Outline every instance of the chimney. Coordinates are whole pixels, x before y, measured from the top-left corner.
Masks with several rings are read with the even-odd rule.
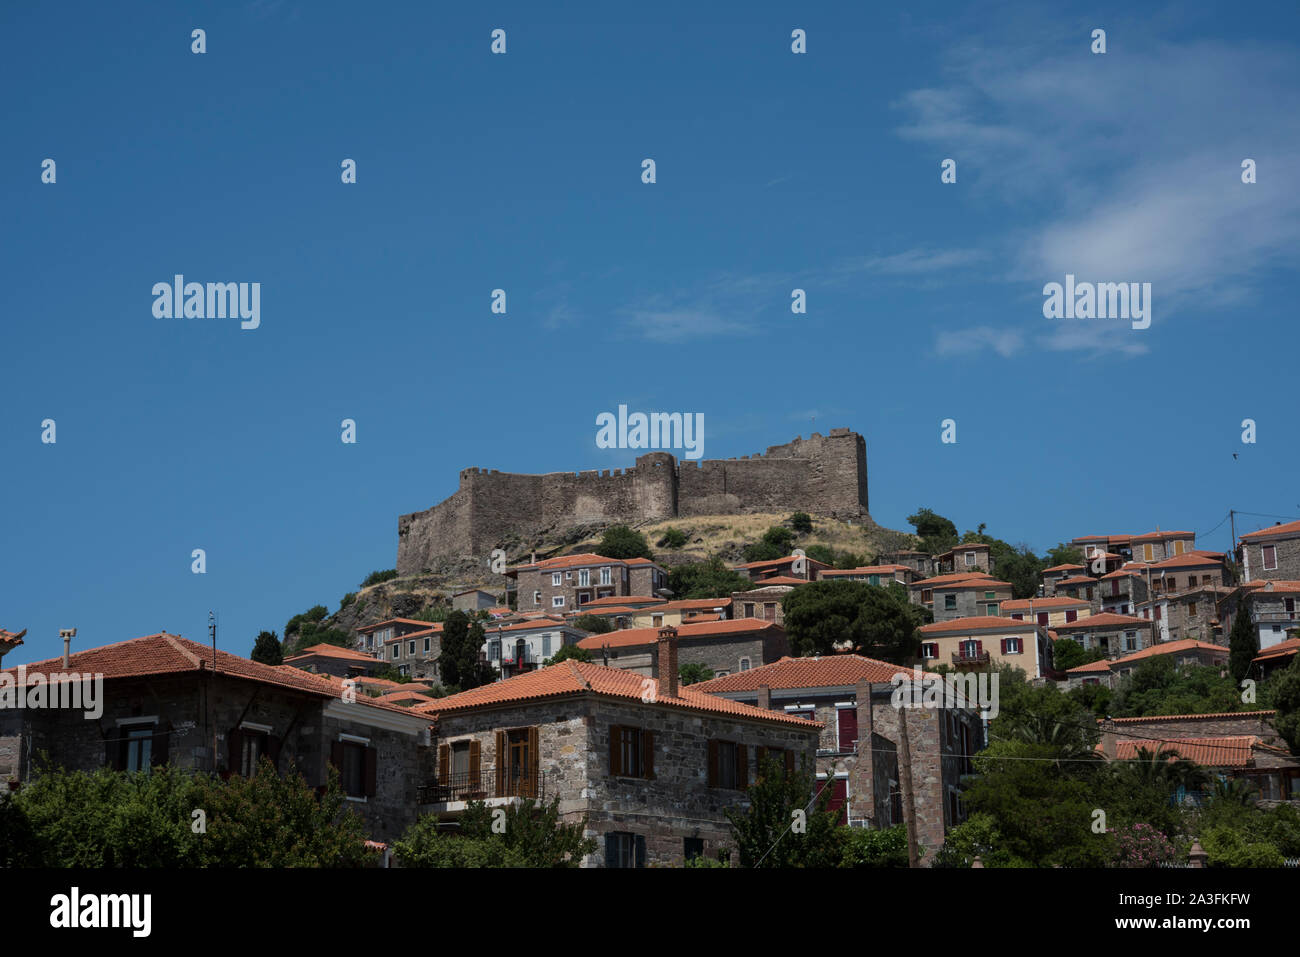
[[[1101,722],[1102,737],[1101,741],[1103,753],[1107,760],[1112,761],[1116,759],[1117,754],[1115,728],[1113,719],[1107,717]]]
[[[60,635],[63,639],[64,643],[63,660],[62,662],[65,669],[70,666],[70,647],[71,639],[76,636],[77,628],[60,629]]]
[[[771,691],[770,686],[764,685],[760,685],[757,691],[757,697],[756,706],[761,709],[766,710],[771,710]]]
[[[858,819],[878,820],[877,805],[887,806],[889,795],[875,795],[875,754],[873,749],[874,715],[872,704],[872,686],[870,680],[862,679],[855,683],[855,695],[857,734],[854,762],[849,769],[850,778],[849,789],[852,796],[850,803],[853,816]]]
[[[658,631],[657,651],[659,695],[663,697],[677,698],[679,677],[678,666],[677,630],[671,626],[663,626]]]

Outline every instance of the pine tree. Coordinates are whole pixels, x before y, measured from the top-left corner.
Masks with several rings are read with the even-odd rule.
[[[1257,634],[1247,608],[1243,604],[1238,608],[1229,637],[1229,670],[1235,682],[1240,683],[1248,674],[1252,661],[1259,651]]]

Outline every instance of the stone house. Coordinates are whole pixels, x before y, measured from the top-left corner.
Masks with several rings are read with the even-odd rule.
[[[1098,582],[1102,613],[1112,613],[1126,615],[1132,614],[1138,605],[1146,601],[1149,595],[1147,580],[1150,566],[1128,563],[1120,568],[1102,575]]]
[[[543,662],[558,652],[562,646],[576,644],[589,634],[554,616],[509,623],[496,623],[484,627],[485,637],[481,650],[489,664],[506,678],[541,667]]]
[[[976,616],[1000,616],[1004,605],[1012,599],[1013,587],[1010,583],[996,580],[982,572],[972,575],[957,574],[916,581],[909,588],[909,596],[912,601],[930,609],[936,622]]]
[[[428,716],[365,696],[334,676],[309,673],[290,666],[268,666],[164,632],[5,670],[19,690],[31,693],[38,686],[75,688],[92,676],[102,679],[102,695],[96,710],[60,698],[61,707],[0,708],[0,773],[22,782],[38,773],[32,758],[44,751],[55,764],[71,770],[92,770],[105,766],[137,773],[162,764],[228,774],[250,775],[264,756],[283,772],[294,766],[313,787],[325,784],[329,765],[338,768],[349,805],[360,814],[372,838],[386,842],[399,836],[415,819],[415,784],[429,773],[433,761]]]
[[[828,569],[820,573],[819,580],[844,580],[863,581],[872,585],[887,585],[892,581],[896,581],[906,586],[917,580],[918,576],[914,569],[909,566],[901,564],[884,564],[847,569]]]
[[[1182,667],[1197,665],[1215,666],[1226,665],[1228,658],[1228,649],[1220,645],[1188,639],[1154,644],[1137,652],[1112,659],[1097,661],[1069,669],[1066,675],[1068,686],[1072,688],[1085,684],[1103,684],[1113,689],[1118,687],[1120,681],[1143,662],[1154,656],[1171,654],[1177,666]]]
[[[1087,575],[1074,575],[1057,580],[1054,584],[1051,597],[1080,599],[1088,602],[1091,614],[1097,614],[1101,609],[1101,587],[1097,579]]]
[[[1132,536],[1129,542],[1134,562],[1156,563],[1182,555],[1194,549],[1195,533],[1188,531],[1159,531],[1140,535]]]
[[[1106,613],[1089,616],[1071,623],[1057,625],[1054,630],[1057,640],[1068,638],[1081,645],[1084,650],[1099,650],[1111,658],[1143,650],[1152,644],[1152,622],[1143,618]]]
[[[929,665],[945,665],[956,668],[995,669],[1003,665],[1020,668],[1030,680],[1049,676],[1053,668],[1051,640],[1045,627],[1034,622],[994,616],[974,616],[947,621],[938,621],[920,627],[922,661]]]
[[[444,626],[442,622],[423,622],[424,628],[416,630],[409,630],[384,640],[382,653],[384,662],[401,674],[436,682],[441,679],[437,661],[441,653],[441,638]]]
[[[516,582],[517,607],[520,612],[535,611],[561,615],[573,611],[581,611],[590,602],[604,598],[623,596],[656,596],[667,587],[668,574],[662,567],[644,558],[612,559],[592,553],[582,553],[533,562],[510,569],[505,574]]]
[[[599,841],[599,849],[581,863],[589,867],[641,867],[654,864],[677,865],[702,854],[714,858],[734,844],[727,810],[746,806],[746,790],[759,772],[761,758],[768,755],[784,766],[812,768],[821,726],[803,718],[769,711],[679,686],[675,639],[668,628],[657,645],[659,680],[574,659],[420,706],[437,721],[437,776],[420,790],[420,810],[452,822],[474,798],[496,805],[533,799],[557,800],[562,821],[586,820],[584,834]]]
[[[1284,580],[1300,580],[1300,521],[1286,522],[1240,536],[1237,552],[1238,562],[1242,569],[1242,577],[1244,581],[1277,579]]]
[[[282,663],[305,671],[332,675],[342,678],[350,677],[355,678],[375,674],[383,665],[379,659],[372,655],[335,645],[322,643],[304,649],[298,654],[284,659]]]
[[[759,619],[771,622],[779,627],[784,628],[784,616],[783,599],[796,585],[788,580],[782,582],[771,582],[747,591],[733,593],[731,597],[733,613],[737,620],[744,618]]]
[[[732,617],[732,598],[708,598],[665,601],[639,606],[608,606],[594,613],[602,617],[611,617],[617,628],[656,628],[668,625],[675,626],[708,620],[722,620]]]
[[[1035,621],[1039,625],[1049,628],[1055,628],[1061,625],[1073,623],[1092,614],[1092,602],[1085,598],[1065,596],[1046,598],[1019,599],[1005,602],[1002,607],[1003,614],[1017,620]]]
[[[733,570],[745,575],[755,582],[765,582],[775,579],[797,579],[804,582],[817,580],[822,572],[831,568],[829,564],[797,554],[792,554],[778,559],[745,563],[733,566]]]
[[[1253,659],[1250,675],[1260,681],[1266,680],[1278,671],[1290,667],[1300,649],[1300,638],[1294,637],[1271,646]]]
[[[358,650],[371,654],[378,658],[384,657],[384,644],[391,639],[404,636],[411,633],[428,629],[431,623],[423,620],[400,618],[392,618],[355,629],[356,641],[355,645]]]
[[[879,564],[898,564],[903,565],[913,570],[916,578],[924,578],[934,574],[934,562],[932,557],[929,553],[917,550],[902,550],[880,554],[877,558]]]
[[[1063,564],[1045,569],[1040,573],[1043,597],[1050,597],[1056,595],[1055,588],[1056,584],[1066,579],[1076,578],[1083,575],[1087,570],[1087,566],[1075,564]]]
[[[1222,636],[1230,635],[1236,616],[1241,613],[1248,614],[1256,628],[1258,647],[1263,652],[1287,640],[1289,630],[1300,625],[1300,614],[1297,607],[1300,603],[1300,581],[1274,580],[1246,581],[1222,595],[1218,608]]]
[[[472,588],[456,593],[452,597],[452,608],[472,614],[477,611],[494,609],[498,603],[498,597],[495,593],[476,588]]]
[[[817,751],[817,773],[820,784],[832,788],[831,808],[842,811],[842,822],[854,826],[885,828],[904,821],[899,771],[900,709],[892,703],[896,681],[913,678],[912,669],[848,653],[829,657],[787,658],[775,663],[692,686],[707,693],[787,714],[807,716],[823,725]],[[960,795],[960,776],[972,773],[971,756],[984,746],[983,719],[974,708],[908,708],[906,718],[919,845],[925,848],[924,863],[943,842],[945,831],[966,818]]]
[[[1137,606],[1138,614],[1153,621],[1155,640],[1167,642],[1190,638],[1212,642],[1226,640],[1217,611],[1219,603],[1232,590],[1224,586],[1204,585],[1180,590],[1154,594],[1151,599]]]
[[[938,575],[979,571],[990,574],[994,571],[990,545],[981,543],[969,543],[958,545],[948,551],[934,557],[934,567]]]
[[[680,664],[699,664],[712,671],[715,677],[756,667],[776,661],[790,653],[789,641],[784,629],[772,622],[745,618],[732,620],[695,623],[674,627],[632,629],[588,636],[578,642],[578,646],[590,652],[594,658],[611,667],[647,676],[657,676],[654,670],[660,662],[656,649],[664,633],[672,633],[676,639]]]
[[[1140,748],[1152,752],[1167,750],[1210,769],[1220,777],[1244,779],[1258,788],[1259,803],[1264,807],[1300,800],[1300,758],[1290,754],[1273,724],[1276,711],[1252,711],[1235,713],[1151,716],[1134,718],[1102,719],[1099,723],[1102,735],[1097,751],[1109,760],[1137,759]]]

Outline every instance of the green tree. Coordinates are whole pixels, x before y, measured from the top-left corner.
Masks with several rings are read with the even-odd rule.
[[[958,530],[951,520],[939,515],[928,508],[922,508],[905,519],[913,526],[920,541],[918,548],[933,555],[945,552],[958,543]]]
[[[593,634],[599,634],[608,633],[614,630],[614,623],[607,617],[588,614],[579,616],[573,620],[574,627]]]
[[[725,598],[736,592],[749,590],[754,586],[749,578],[729,568],[720,557],[714,556],[704,561],[673,566],[669,572],[669,587],[675,599]]]
[[[491,681],[493,677],[491,667],[480,661],[480,653],[486,638],[481,624],[477,621],[472,621],[465,612],[456,609],[448,615],[444,623],[441,651],[438,660],[438,668],[444,682],[466,691]]]
[[[803,534],[807,534],[813,532],[813,524],[811,516],[807,513],[802,511],[793,513],[789,519],[791,527],[796,533]]]
[[[605,557],[616,559],[644,558],[653,560],[654,555],[644,535],[624,525],[616,525],[607,529],[596,549],[597,553]]]
[[[836,644],[847,642],[864,655],[903,664],[914,657],[919,649],[918,627],[926,621],[926,613],[921,607],[910,603],[905,589],[897,581],[878,587],[857,581],[824,580],[808,583],[790,591],[783,598],[784,622],[793,648],[801,656],[834,654]]]
[[[843,854],[840,866],[851,868],[905,868],[909,866],[906,826],[900,824],[887,829],[861,828],[850,828],[843,840]]]
[[[1053,643],[1052,650],[1053,665],[1059,672],[1100,660],[1106,656],[1098,649],[1086,650],[1077,642],[1069,638],[1059,638]]]
[[[1300,656],[1296,656],[1288,667],[1270,677],[1268,682],[1274,707],[1278,712],[1273,725],[1286,742],[1293,754],[1300,754]]]
[[[1259,653],[1258,636],[1250,615],[1245,608],[1241,606],[1236,614],[1229,636],[1229,656],[1228,669],[1235,683],[1239,683],[1248,676],[1252,660]]]
[[[740,866],[773,868],[796,867],[832,867],[838,865],[842,856],[841,829],[838,825],[838,812],[828,810],[831,794],[830,786],[823,786],[819,794],[815,794],[813,777],[804,768],[786,772],[781,764],[767,757],[761,764],[757,779],[747,790],[748,806],[726,809],[738,850]],[[802,812],[806,822],[801,833],[792,826],[796,811]]]
[[[1146,659],[1122,679],[1114,696],[1111,714],[1116,717],[1135,717],[1165,714],[1201,714],[1243,711],[1240,691],[1230,677],[1222,676],[1218,666],[1178,665],[1170,655],[1157,655]]]
[[[712,669],[704,665],[696,663],[688,663],[679,666],[679,675],[680,681],[683,686],[710,680],[715,676]]]
[[[362,588],[373,586],[399,577],[396,569],[390,569],[371,572],[361,584]]]
[[[583,662],[589,662],[593,660],[590,651],[575,644],[567,644],[560,647],[555,654],[544,662],[545,665],[556,664],[566,660],[573,660]]]
[[[269,665],[280,665],[283,661],[282,648],[277,634],[273,631],[260,631],[250,657],[254,661]]]
[[[1062,565],[1084,565],[1084,553],[1079,549],[1059,542],[1057,545],[1047,551],[1044,558],[1045,567],[1056,567]]]
[[[497,867],[572,868],[580,866],[583,858],[595,852],[599,846],[594,839],[582,837],[587,819],[563,824],[559,819],[559,799],[555,798],[548,805],[535,802],[507,805],[500,827],[494,829],[493,812],[481,801],[471,802],[459,821],[459,827],[454,836],[438,832],[436,816],[427,815],[418,819],[394,845],[394,851],[402,867]]]
[[[688,538],[686,534],[677,528],[669,527],[665,531],[657,543],[657,547],[672,549],[679,549],[687,544]]]
[[[794,532],[782,526],[772,526],[765,531],[759,542],[745,546],[743,552],[746,562],[772,561],[790,555],[794,546],[795,538]]]

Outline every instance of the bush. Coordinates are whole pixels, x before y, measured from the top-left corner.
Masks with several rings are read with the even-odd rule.
[[[594,615],[581,615],[573,620],[574,627],[593,634],[602,634],[612,632],[615,624],[608,618]]]
[[[850,828],[845,836],[841,866],[851,868],[908,868],[908,858],[906,828],[900,824],[887,829]]]
[[[1119,867],[1140,868],[1154,867],[1160,864],[1173,862],[1177,856],[1176,848],[1165,835],[1147,823],[1139,822],[1123,828],[1110,829],[1115,839],[1115,865]]]
[[[594,853],[598,846],[595,839],[582,837],[587,822],[560,823],[557,797],[548,804],[518,804],[505,807],[501,831],[494,829],[495,809],[489,809],[483,801],[472,801],[462,816],[457,834],[438,833],[436,817],[424,815],[394,845],[394,852],[403,867],[496,867],[573,868],[579,866],[584,856]]]
[[[654,556],[644,535],[624,525],[617,525],[606,530],[600,542],[595,549],[597,553],[605,557],[616,559],[644,558],[653,560]]]
[[[813,525],[811,516],[804,512],[799,511],[790,516],[790,524],[792,529],[796,532],[802,534],[812,533],[813,529]]]
[[[349,606],[356,600],[356,592],[349,592],[343,596],[340,602],[340,610]]]
[[[390,570],[374,571],[361,583],[361,587],[369,587],[375,585],[397,578],[398,574],[396,569],[388,569]]]
[[[686,534],[678,529],[669,527],[671,528],[666,529],[663,535],[655,545],[661,548],[678,549],[687,544],[688,538]]]
[[[1281,867],[1284,862],[1282,854],[1271,844],[1250,841],[1247,836],[1232,828],[1225,826],[1218,826],[1207,832],[1201,839],[1202,846],[1207,853],[1209,866],[1230,867]]]

